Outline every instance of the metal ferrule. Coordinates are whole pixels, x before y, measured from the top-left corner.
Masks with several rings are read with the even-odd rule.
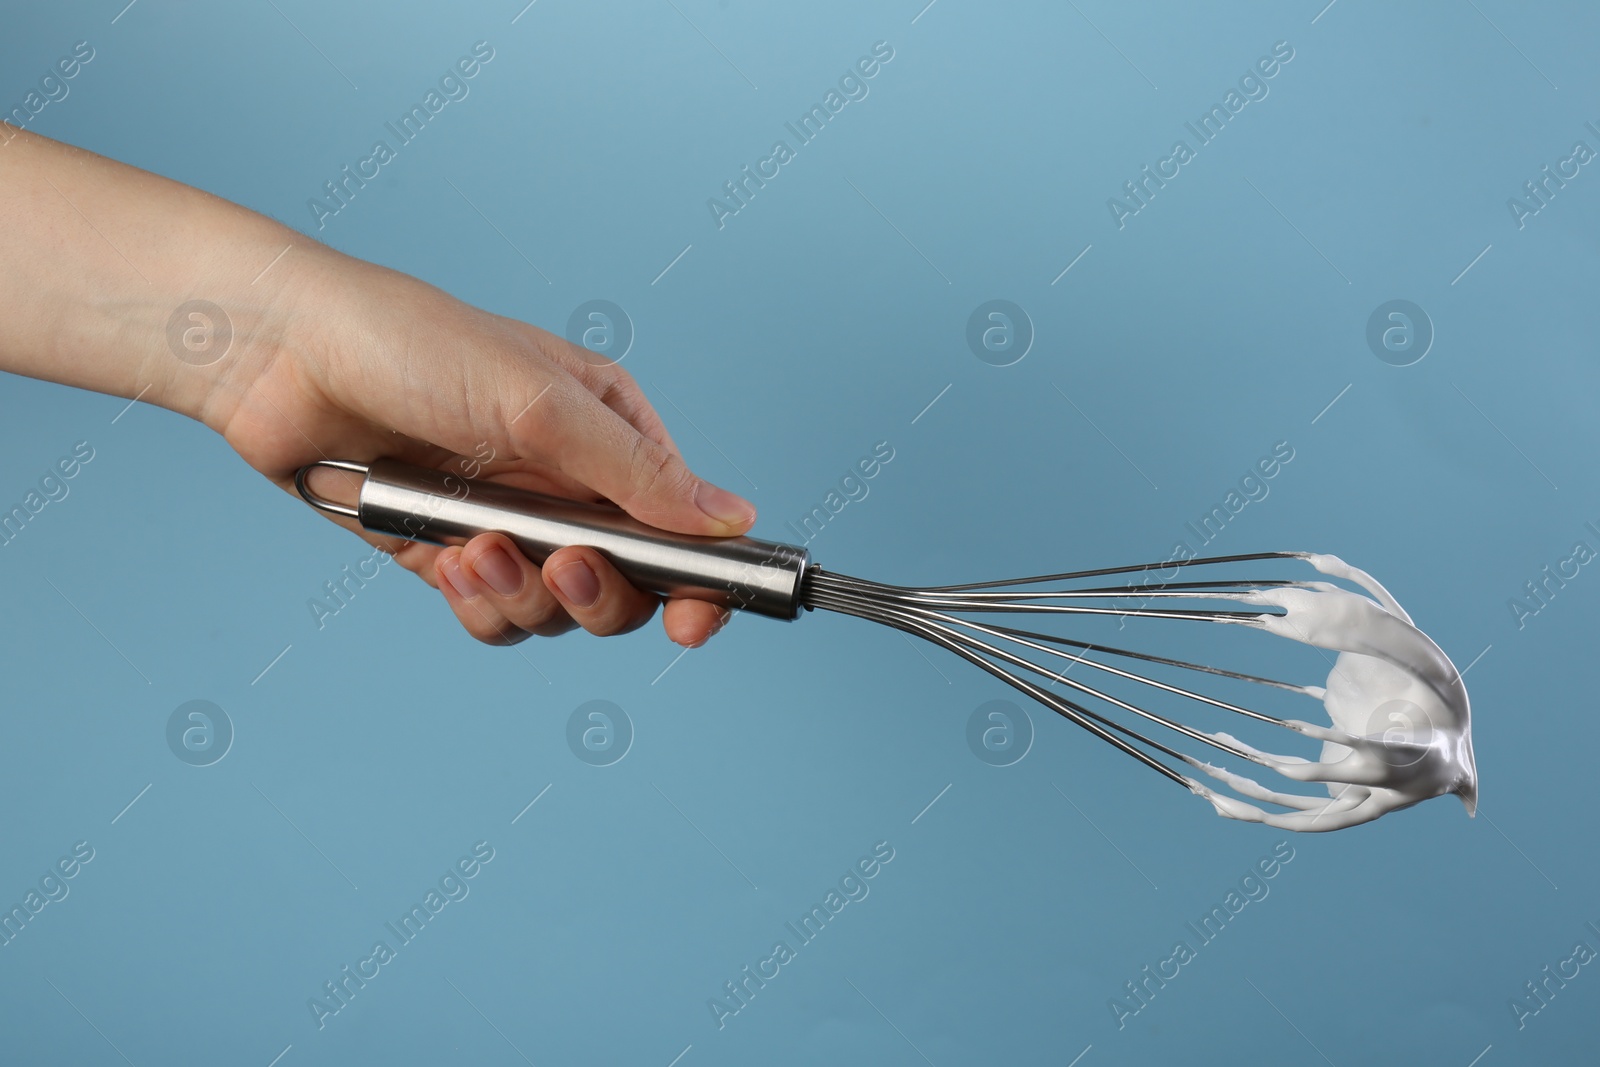
[[[460,545],[483,532],[498,531],[508,536],[531,561],[541,564],[553,551],[570,546],[587,546],[603,554],[634,586],[666,596],[700,600],[790,621],[799,615],[801,580],[810,562],[805,548],[745,537],[713,538],[667,532],[636,521],[618,508],[562,499],[383,458],[367,465],[330,460],[302,468],[295,480],[302,497],[319,509],[357,519],[365,529],[411,540],[442,545]],[[316,496],[306,484],[306,474],[318,465],[365,474],[355,509]]]

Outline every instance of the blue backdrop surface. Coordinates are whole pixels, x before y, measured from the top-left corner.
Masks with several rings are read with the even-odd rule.
[[[1554,1064],[1591,1057],[1600,995],[1600,863],[1593,845],[1593,647],[1600,592],[1574,545],[1600,550],[1595,289],[1600,242],[1598,10],[1578,3],[1020,4],[677,1],[345,5],[98,0],[8,10],[0,40],[0,105],[10,112],[82,41],[93,53],[29,127],[236,200],[340,249],[414,274],[476,304],[562,332],[581,304],[610,300],[632,323],[625,359],[699,471],[758,502],[758,535],[782,540],[875,447],[893,456],[808,545],[824,565],[890,582],[947,582],[1163,558],[1233,489],[1246,496],[1205,549],[1335,551],[1381,577],[1469,675],[1483,800],[1476,820],[1447,798],[1342,834],[1301,837],[1230,822],[1038,707],[1024,757],[996,767],[968,747],[968,720],[1010,689],[937,651],[846,618],[740,619],[706,648],[681,655],[659,632],[482,648],[461,633],[436,594],[392,565],[321,619],[309,603],[371,551],[255,475],[210,431],[160,409],[9,376],[0,388],[0,507],[20,502],[61,457],[93,455],[0,555],[5,661],[0,904],[44,901],[0,950],[6,1061],[43,1064],[1029,1064]],[[326,191],[382,139],[393,156],[342,201]],[[789,930],[833,889],[847,902],[810,941]],[[434,91],[441,106],[408,142],[389,129]],[[1232,893],[1241,904],[1204,940],[1191,928]],[[476,47],[475,77],[445,78]],[[1277,451],[1274,478],[1245,480]]]

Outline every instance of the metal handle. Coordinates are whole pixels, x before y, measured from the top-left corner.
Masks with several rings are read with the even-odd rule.
[[[745,537],[713,538],[667,532],[636,521],[618,508],[562,499],[387,459],[365,464],[324,460],[298,470],[295,486],[306,501],[321,510],[357,519],[365,529],[428,543],[459,546],[482,532],[497,531],[509,537],[529,559],[540,564],[557,549],[578,545],[595,548],[636,586],[662,595],[701,600],[790,621],[800,614],[800,582],[810,561],[805,548]],[[314,494],[306,482],[309,471],[320,465],[365,475],[355,509]]]

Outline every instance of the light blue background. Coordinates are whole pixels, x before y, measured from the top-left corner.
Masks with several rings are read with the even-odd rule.
[[[7,508],[79,439],[97,456],[0,557],[5,657],[0,903],[18,899],[76,840],[97,855],[0,956],[5,1061],[44,1064],[359,1063],[912,1064],[1358,1063],[1551,1064],[1592,1056],[1600,978],[1588,967],[1520,1031],[1507,1002],[1600,923],[1600,867],[1593,844],[1594,638],[1600,581],[1585,570],[1520,630],[1506,603],[1600,519],[1594,474],[1599,178],[1589,166],[1519,231],[1505,202],[1600,120],[1591,6],[1475,2],[1181,5],[905,3],[563,2],[462,4],[177,3],[18,5],[0,35],[0,100],[8,109],[79,39],[98,54],[33,128],[314,229],[305,203],[480,39],[497,57],[318,237],[558,332],[579,303],[604,297],[628,309],[638,338],[627,360],[699,471],[759,503],[758,534],[778,538],[880,439],[896,457],[810,547],[826,566],[891,582],[941,582],[1156,558],[1279,440],[1296,457],[1211,547],[1335,551],[1382,576],[1455,660],[1469,670],[1484,803],[1476,821],[1448,798],[1343,834],[1293,838],[1294,861],[1122,1031],[1107,1004],[1285,835],[1229,822],[1041,709],[1028,757],[1003,770],[979,763],[964,742],[971,710],[1011,691],[961,663],[850,619],[810,616],[790,626],[747,617],[681,661],[659,630],[486,649],[463,636],[432,590],[390,567],[319,632],[306,601],[368,550],[256,476],[209,431],[157,409],[8,376],[0,400],[0,498]],[[479,839],[496,850],[470,889],[319,1032],[305,1004]],[[706,1002],[881,839],[896,850],[870,889],[720,1031]],[[869,88],[719,232],[704,203],[881,39],[896,51]],[[1296,53],[1255,102],[1120,231],[1105,204],[1280,39]],[[965,346],[968,313],[993,297],[1025,307],[1038,338],[1016,366],[989,367]],[[225,760],[195,769],[167,749],[166,718],[188,699],[215,700],[238,731]],[[591,698],[622,705],[638,733],[625,760],[596,769],[568,751],[566,718]],[[1437,333],[1426,359],[1397,369],[1366,347],[1368,314],[1395,297],[1422,305]]]

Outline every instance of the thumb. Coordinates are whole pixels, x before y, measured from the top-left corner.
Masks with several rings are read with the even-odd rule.
[[[609,499],[641,522],[677,532],[713,536],[733,536],[746,532],[755,521],[756,507],[742,497],[693,475],[677,451],[649,438],[574,380],[557,384],[538,410],[540,416],[513,423],[513,446],[524,456],[544,460]]]

